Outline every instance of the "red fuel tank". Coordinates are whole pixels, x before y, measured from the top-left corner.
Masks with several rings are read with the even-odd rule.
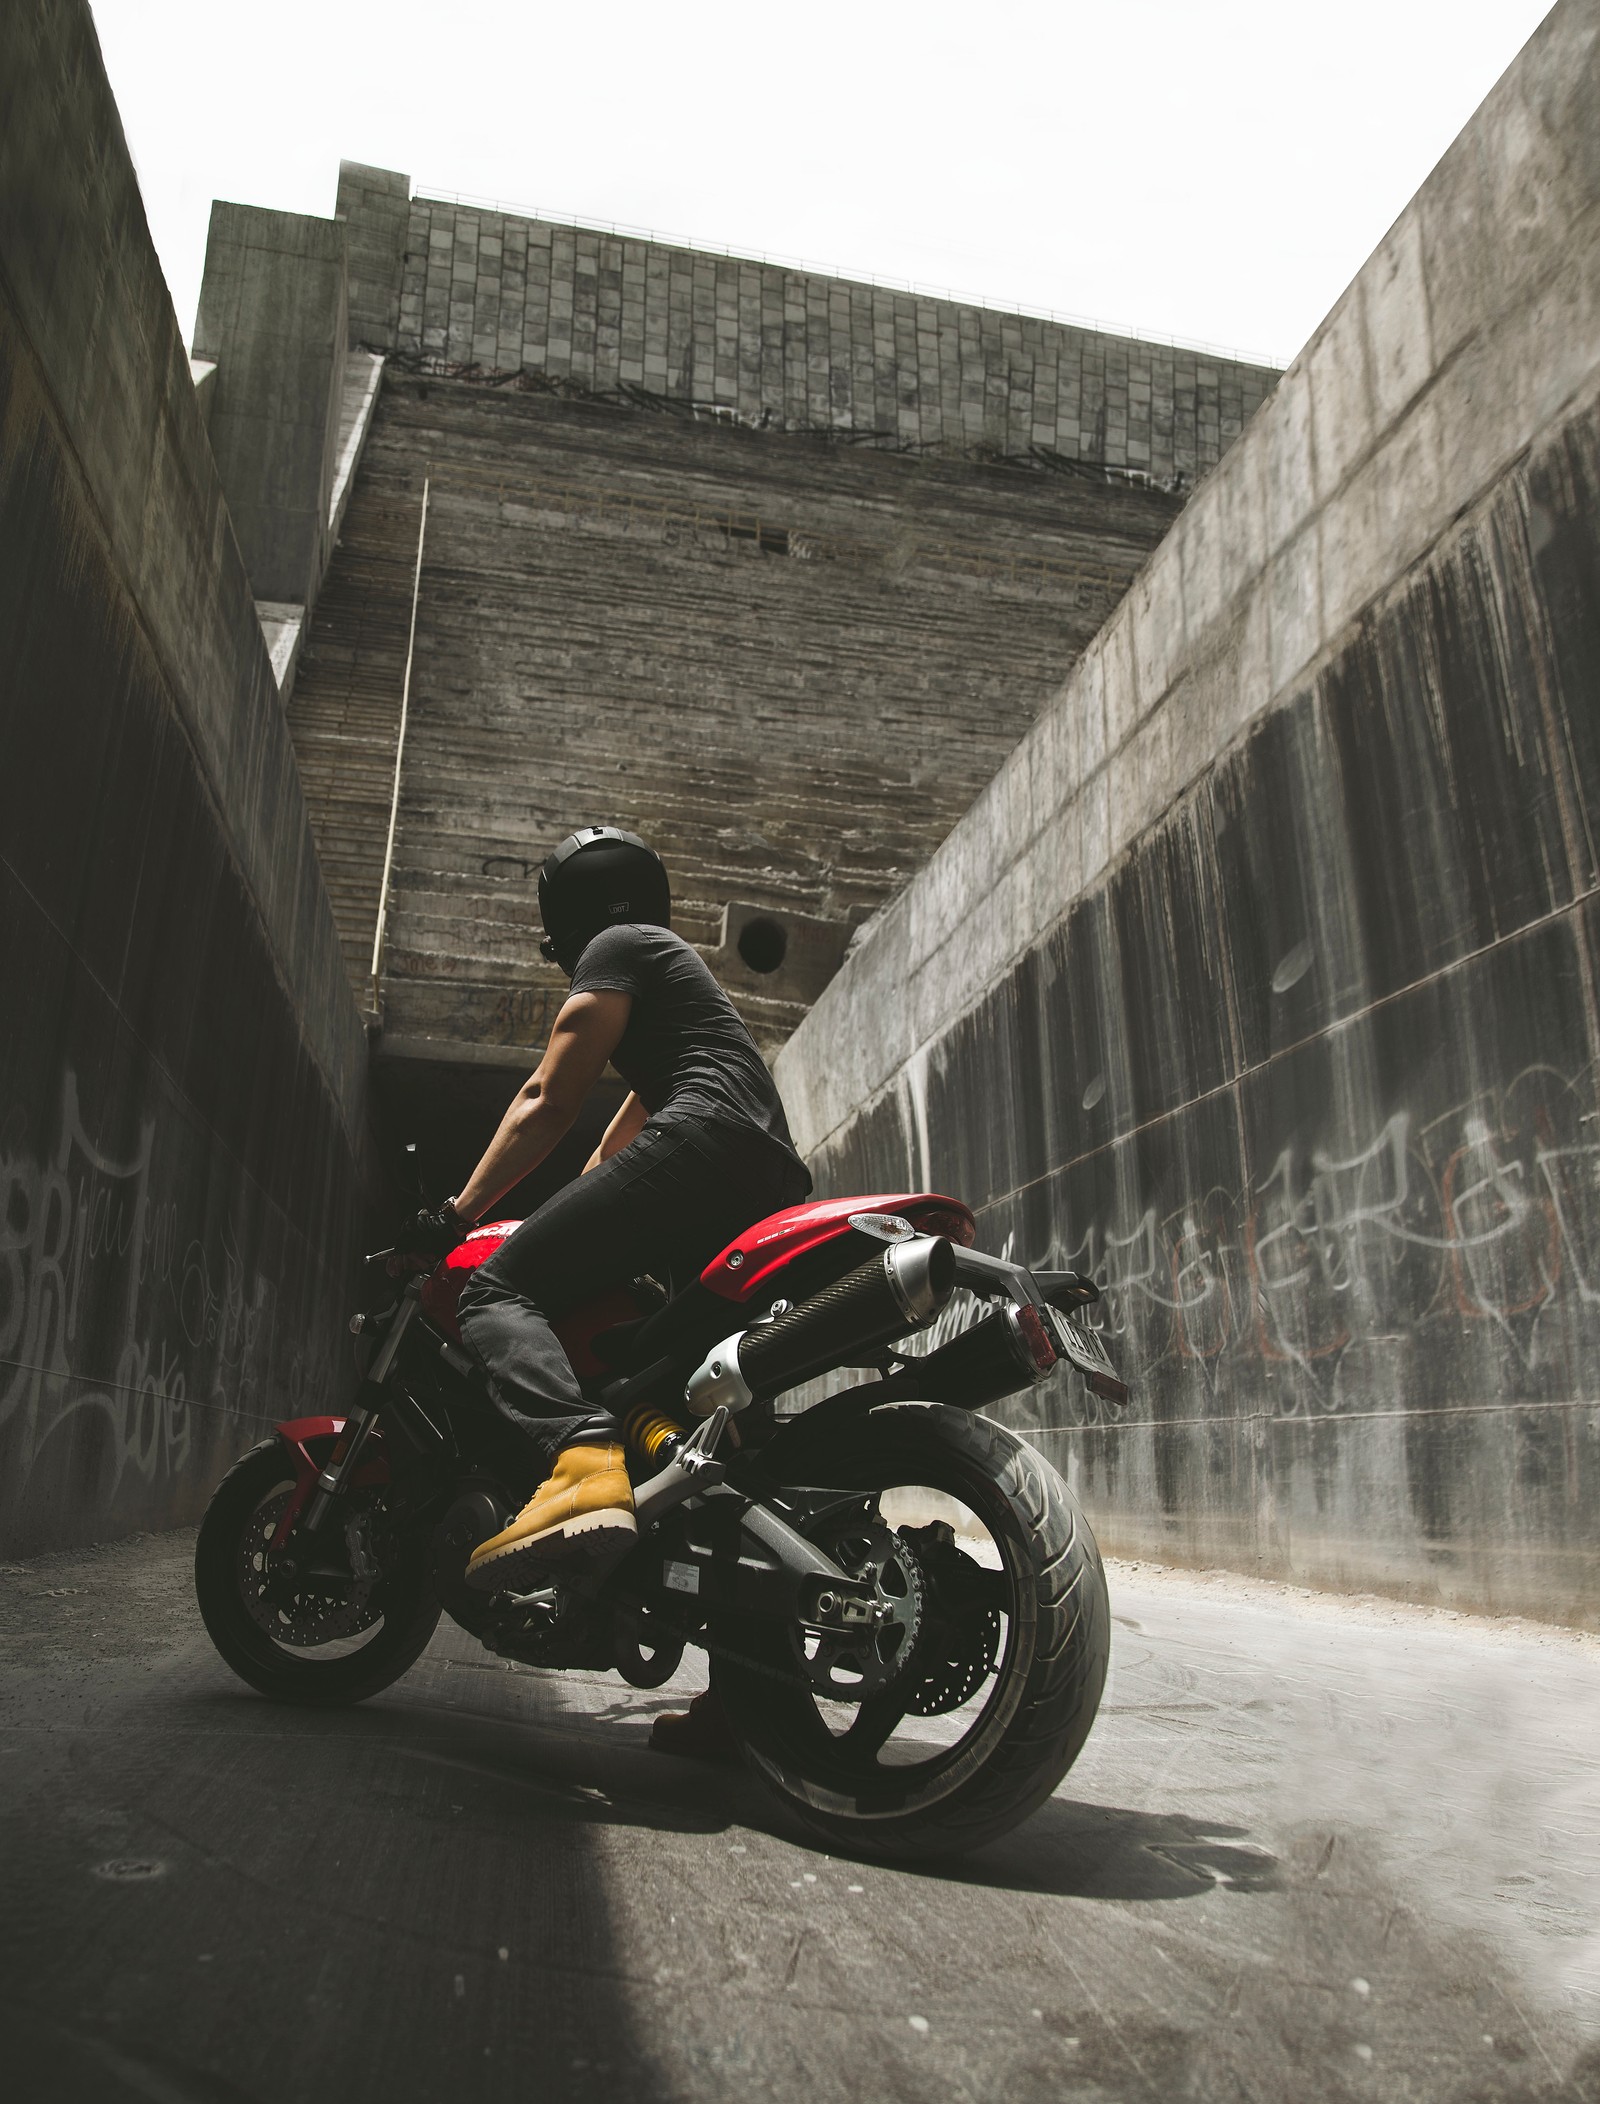
[[[479,1225],[448,1255],[423,1284],[420,1298],[424,1313],[455,1342],[461,1342],[457,1313],[460,1294],[470,1273],[496,1251],[521,1222],[508,1220]]]

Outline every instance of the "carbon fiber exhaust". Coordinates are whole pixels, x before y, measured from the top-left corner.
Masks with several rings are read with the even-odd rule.
[[[706,1415],[718,1406],[741,1409],[757,1394],[774,1395],[821,1373],[852,1362],[930,1324],[948,1302],[956,1286],[956,1252],[945,1238],[919,1236],[887,1247],[876,1257],[792,1310],[728,1338],[709,1355],[687,1384],[684,1401],[696,1415]]]
[[[944,1403],[975,1410],[1022,1391],[1046,1378],[1058,1361],[1053,1341],[1037,1308],[1012,1303],[994,1309],[927,1356],[913,1358],[872,1393],[876,1398]]]

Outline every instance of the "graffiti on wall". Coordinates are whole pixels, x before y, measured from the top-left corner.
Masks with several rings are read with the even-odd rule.
[[[1146,1381],[1162,1367],[1182,1367],[1216,1388],[1247,1360],[1292,1374],[1274,1389],[1283,1415],[1338,1411],[1393,1389],[1405,1353],[1431,1328],[1492,1329],[1530,1382],[1570,1368],[1575,1330],[1600,1337],[1600,1129],[1591,1088],[1542,1065],[1427,1120],[1399,1108],[1338,1144],[1283,1145],[1243,1192],[1217,1187],[1166,1211],[1153,1204],[1131,1218],[1060,1229],[1033,1263],[1083,1269],[1103,1288],[1096,1320],[1121,1361]]]
[[[144,1117],[127,1151],[111,1152],[95,1139],[85,1119],[77,1075],[64,1075],[58,1121],[50,1145],[34,1147],[20,1112],[0,1124],[0,1435],[12,1484],[22,1488],[45,1452],[88,1417],[98,1420],[101,1480],[108,1503],[130,1472],[148,1485],[182,1472],[199,1442],[198,1410],[225,1430],[260,1413],[259,1372],[271,1343],[275,1295],[271,1280],[245,1264],[230,1228],[207,1240],[187,1232],[181,1204],[163,1193],[155,1169],[157,1121]]]

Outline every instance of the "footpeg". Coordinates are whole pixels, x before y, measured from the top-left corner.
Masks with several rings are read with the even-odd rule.
[[[634,1512],[641,1531],[689,1498],[725,1480],[727,1466],[714,1458],[714,1450],[729,1419],[729,1409],[720,1405],[693,1433],[663,1469],[634,1491]]]

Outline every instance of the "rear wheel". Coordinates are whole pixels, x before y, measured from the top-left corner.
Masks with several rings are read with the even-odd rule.
[[[713,1684],[752,1764],[806,1826],[833,1844],[884,1858],[931,1856],[975,1847],[1013,1828],[1054,1790],[1089,1736],[1104,1684],[1109,1648],[1109,1611],[1101,1562],[1086,1520],[1059,1474],[1015,1434],[985,1418],[937,1405],[894,1405],[871,1413],[824,1466],[809,1457],[806,1486],[861,1494],[804,1528],[839,1564],[874,1585],[880,1612],[871,1635],[847,1636],[746,1622],[713,1632]]]
[[[383,1690],[407,1670],[426,1646],[441,1615],[424,1554],[396,1555],[383,1540],[380,1513],[353,1500],[345,1546],[352,1562],[371,1574],[305,1579],[288,1577],[269,1546],[295,1485],[295,1471],[281,1441],[273,1437],[244,1454],[218,1485],[202,1524],[196,1547],[196,1592],[203,1619],[222,1658],[246,1682],[276,1700],[316,1707],[352,1704]]]

